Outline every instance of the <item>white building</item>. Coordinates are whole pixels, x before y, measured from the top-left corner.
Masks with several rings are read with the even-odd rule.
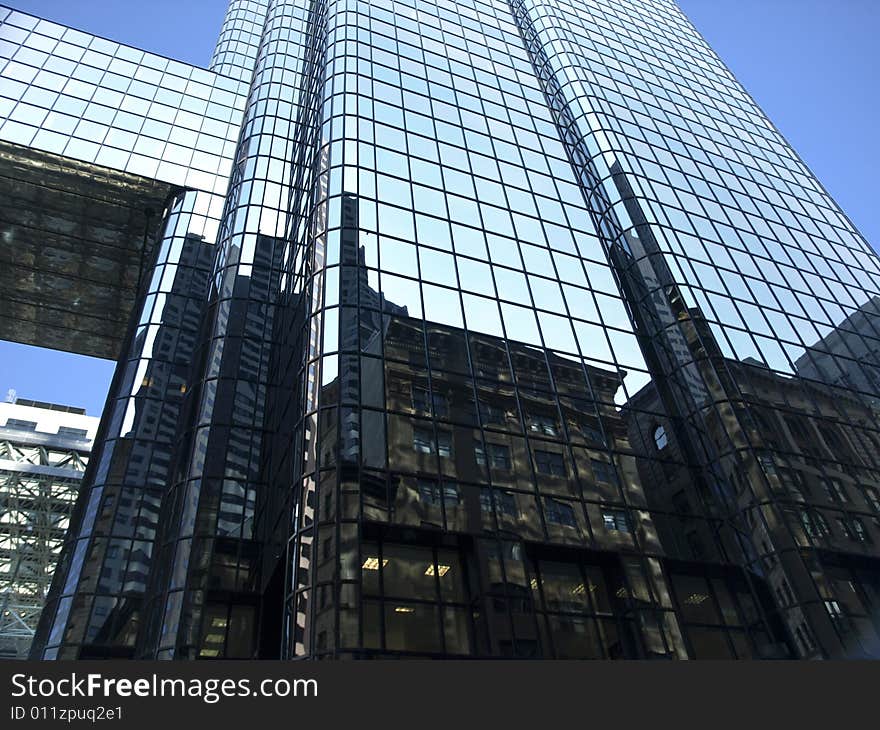
[[[52,577],[100,419],[78,408],[19,399],[14,402],[0,403],[0,658],[26,658]]]

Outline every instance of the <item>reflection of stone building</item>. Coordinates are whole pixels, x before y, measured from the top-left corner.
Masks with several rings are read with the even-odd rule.
[[[842,322],[795,363],[796,370],[799,375],[853,390],[869,400],[875,408],[880,405],[877,394],[880,390],[880,368],[876,364],[880,349],[877,341],[880,336],[880,296],[875,296]]]
[[[698,312],[691,312],[692,347],[705,372],[713,361],[712,409],[707,409],[709,432],[726,477],[735,487],[735,500],[725,501],[697,490],[682,450],[680,431],[662,412],[660,398],[651,384],[628,402],[630,432],[650,505],[661,511],[656,518],[660,539],[669,552],[688,560],[745,562],[753,576],[763,576],[802,656],[876,656],[880,648],[878,619],[872,608],[880,595],[880,470],[880,445],[873,410],[849,392],[799,378],[779,376],[760,364],[724,359],[712,346],[712,336]]]
[[[339,376],[323,387],[318,431],[321,477],[317,515],[314,655],[392,655],[400,651],[432,655],[599,657],[744,657],[785,655],[774,618],[767,624],[768,595],[758,579],[720,560],[704,565],[701,557],[667,549],[638,470],[626,419],[613,402],[626,376],[532,347],[413,318],[371,293],[364,272],[348,277],[361,283],[361,299],[376,308],[358,328],[341,318],[339,332],[360,330],[360,355],[340,355]]]

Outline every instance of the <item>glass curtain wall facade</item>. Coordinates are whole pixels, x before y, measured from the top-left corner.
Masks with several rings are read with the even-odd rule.
[[[2,24],[6,118],[0,138],[187,187],[172,197],[59,569],[35,644],[34,657],[285,658],[461,657],[652,658],[825,658],[877,656],[880,594],[880,443],[876,419],[879,259],[671,0],[412,0],[379,3],[362,0],[232,1],[209,72],[151,56],[11,12]],[[144,68],[142,86],[114,89],[117,58]],[[100,140],[77,137],[83,120],[102,125]],[[133,146],[112,141],[123,128]]]

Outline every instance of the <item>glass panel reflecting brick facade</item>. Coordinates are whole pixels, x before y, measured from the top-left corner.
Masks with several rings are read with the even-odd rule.
[[[3,22],[5,141],[189,187],[170,199],[73,527],[36,644],[39,657],[137,656],[166,658],[331,657],[782,658],[877,656],[880,585],[880,443],[877,432],[878,258],[674,4],[666,0],[233,1],[209,73],[12,12]],[[116,59],[132,64],[131,87],[115,88]],[[130,135],[127,145],[111,142],[116,128]]]

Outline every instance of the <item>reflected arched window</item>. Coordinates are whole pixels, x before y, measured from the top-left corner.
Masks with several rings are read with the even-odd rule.
[[[668,445],[668,438],[665,429],[662,425],[656,425],[653,436],[657,450],[662,450]]]

